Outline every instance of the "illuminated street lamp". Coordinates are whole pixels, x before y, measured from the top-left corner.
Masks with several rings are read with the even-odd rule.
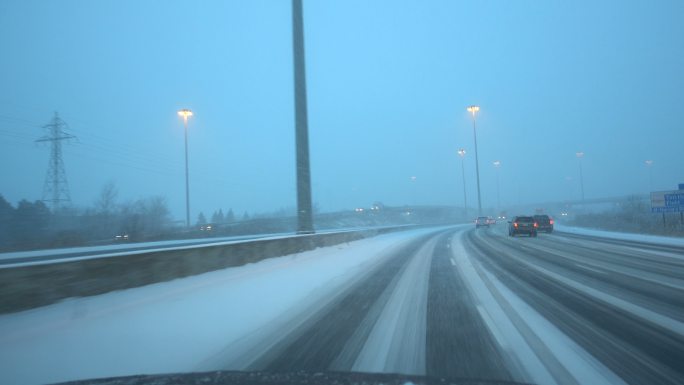
[[[460,156],[462,165],[462,169],[463,189],[464,211],[464,215],[468,216],[467,215],[467,206],[466,185],[465,173],[464,164],[464,158],[466,154],[466,150],[462,148],[458,150],[458,155]]]
[[[496,170],[496,176],[497,196],[497,211],[500,211],[500,199],[499,180],[499,169],[501,165],[501,161],[497,160],[493,162],[493,164]]]
[[[652,170],[653,160],[646,160],[645,163],[649,173],[649,192],[652,191]]]
[[[476,130],[476,113],[479,112],[480,106],[472,105],[467,107],[467,111],[472,114],[473,122],[474,141],[475,149],[476,177],[477,185],[478,207],[478,216],[482,215],[481,195],[480,188],[479,165],[478,152]]]
[[[184,123],[185,141],[185,159],[186,193],[186,227],[190,228],[190,219],[189,196],[189,182],[188,159],[188,118],[193,116],[193,112],[188,109],[183,109],[178,111],[178,115],[183,118]]]
[[[583,203],[585,199],[584,186],[583,179],[582,160],[583,156],[584,157],[585,153],[580,151],[581,152],[576,152],[576,157],[578,158],[579,170],[580,177],[581,195],[582,201]]]

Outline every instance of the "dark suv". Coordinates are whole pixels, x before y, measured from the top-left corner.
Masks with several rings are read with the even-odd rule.
[[[514,236],[520,234],[527,234],[531,237],[536,237],[537,233],[538,225],[533,216],[517,216],[511,221],[509,221],[509,236]]]
[[[554,228],[554,222],[552,218],[551,218],[547,215],[535,215],[534,218],[538,225],[538,231],[541,231],[549,233],[553,232]]]

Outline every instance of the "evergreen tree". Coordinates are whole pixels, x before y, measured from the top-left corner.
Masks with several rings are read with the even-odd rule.
[[[10,231],[12,219],[14,215],[15,209],[10,203],[6,201],[2,195],[0,195],[0,244],[5,245],[9,245],[10,235]]]
[[[18,205],[13,217],[10,232],[12,238],[16,244],[23,246],[30,246],[42,240],[44,240],[47,234],[51,213],[48,207],[41,201],[36,201],[32,203],[26,200],[21,200]]]
[[[203,213],[201,211],[198,216],[197,223],[198,226],[201,226],[207,224],[206,219]]]
[[[225,217],[225,222],[230,223],[236,222],[235,221],[235,216],[233,211],[231,207]]]

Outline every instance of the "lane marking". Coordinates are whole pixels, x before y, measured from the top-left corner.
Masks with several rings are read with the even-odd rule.
[[[479,314],[481,318],[485,323],[489,329],[499,345],[505,350],[507,350],[509,346],[499,330],[495,325],[493,321],[485,309],[479,304],[476,307]]]
[[[453,258],[450,258],[450,261],[453,266],[456,266],[456,263]]]

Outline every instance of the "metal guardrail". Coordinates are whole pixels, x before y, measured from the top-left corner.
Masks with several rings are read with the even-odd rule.
[[[110,258],[93,258],[77,260],[64,260],[47,263],[23,265],[0,269],[0,313],[14,312],[47,305],[72,297],[83,297],[101,294],[116,290],[122,290],[242,265],[257,262],[264,259],[287,255],[361,239],[385,233],[413,228],[413,226],[398,226],[385,228],[306,235],[301,235],[272,239],[257,239],[234,243],[191,247],[182,247],[166,250],[141,251]]]

